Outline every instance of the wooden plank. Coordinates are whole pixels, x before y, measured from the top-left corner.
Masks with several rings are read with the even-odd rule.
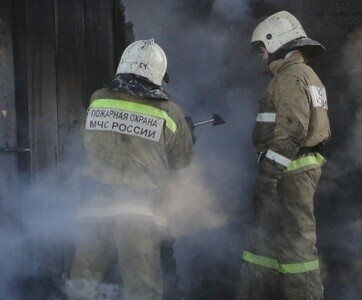
[[[19,148],[25,149],[29,148],[29,119],[28,104],[27,81],[27,67],[26,44],[26,6],[25,4],[26,0],[19,0],[15,1],[12,1],[11,5],[13,26],[13,41],[15,88],[15,93],[17,128],[17,144]],[[29,152],[23,152],[17,154],[19,175],[23,183],[29,183],[30,174],[29,165]]]
[[[76,208],[77,203],[76,199],[80,200],[80,188],[75,181],[69,186],[68,178],[76,168],[81,166],[83,155],[84,157],[80,128],[85,116],[86,109],[83,105],[87,100],[85,94],[85,40],[84,17],[84,5],[82,1],[64,0],[57,0],[55,5],[56,17],[56,66],[57,88],[58,118],[58,128],[60,163],[59,182],[60,186],[66,185],[68,193],[72,192],[74,199],[74,211]],[[53,259],[58,261],[57,268],[53,267],[52,272],[57,277],[65,274],[69,274],[73,258],[73,244],[64,242],[60,245],[56,245],[54,249]]]
[[[12,40],[11,7],[11,0],[0,1],[0,147],[16,147],[16,115],[15,104],[14,81],[13,53]],[[11,201],[11,196],[17,186],[16,182],[17,178],[17,163],[16,154],[12,153],[0,153],[0,208],[1,216],[7,214],[6,210]]]
[[[57,32],[56,55],[57,94],[58,110],[58,130],[60,153],[60,161],[69,163],[74,162],[76,165],[82,155],[81,144],[80,128],[84,118],[86,109],[82,104],[87,101],[85,94],[85,41],[84,18],[84,5],[82,1],[64,0],[62,1],[56,1],[56,24]]]
[[[58,144],[58,135],[57,128],[58,124],[57,115],[56,86],[55,61],[55,38],[54,5],[53,1],[43,0],[27,2],[27,36],[28,80],[30,131],[31,165],[32,176],[35,181],[46,176],[47,180],[55,184],[56,180],[55,170],[58,162],[59,153]]]
[[[34,196],[30,196],[29,202],[33,200],[41,218],[45,218],[47,213],[51,213],[58,199],[53,195],[44,199],[46,190],[51,194],[55,193],[59,184],[59,166],[60,152],[58,130],[58,120],[57,83],[56,62],[57,58],[56,45],[57,41],[56,14],[56,1],[42,0],[27,0],[26,5],[26,43],[28,83],[29,118],[29,127],[31,158],[30,157],[32,181],[36,191]],[[23,267],[25,276],[23,284],[29,287],[23,291],[26,298],[35,299],[41,299],[52,298],[56,292],[53,281],[60,278],[64,269],[63,258],[63,253],[57,237],[46,236],[46,229],[43,233],[39,233],[33,236],[27,243],[27,252],[31,259]],[[40,200],[36,201],[39,196]]]
[[[130,44],[135,41],[135,38],[133,30],[133,22],[126,22],[125,11],[125,7],[122,0],[114,1],[113,15],[114,23],[113,33],[114,35],[114,65],[116,70],[123,52],[126,47]]]
[[[87,99],[83,106],[87,107],[89,98],[94,91],[102,87],[104,83],[106,83],[114,77],[115,70],[114,61],[113,23],[113,5],[112,1],[87,0],[85,2],[85,25],[86,55],[86,93]]]

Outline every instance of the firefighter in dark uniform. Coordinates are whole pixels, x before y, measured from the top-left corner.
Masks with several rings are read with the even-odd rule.
[[[85,203],[80,212],[80,218],[89,226],[77,245],[74,262],[72,266],[68,288],[69,298],[73,299],[98,297],[109,266],[116,255],[122,280],[122,299],[163,299],[163,278],[160,252],[162,235],[160,227],[165,226],[165,220],[157,208],[158,202],[162,196],[159,191],[166,182],[171,170],[183,168],[190,164],[193,150],[192,133],[187,125],[181,108],[171,101],[170,96],[162,89],[167,63],[165,52],[151,39],[134,42],[125,49],[119,64],[115,78],[108,86],[97,91],[92,95],[84,127],[84,143],[87,154],[87,162],[85,174],[93,183],[89,188]],[[84,288],[84,279],[88,282],[90,289],[84,293],[80,287]]]
[[[253,222],[245,240],[243,256],[243,263],[237,295],[237,299],[323,299],[323,291],[316,245],[316,224],[313,209],[313,198],[321,173],[321,167],[325,161],[322,150],[324,143],[330,139],[330,127],[327,112],[328,107],[325,87],[314,71],[306,62],[306,58],[316,56],[324,52],[324,47],[317,42],[308,38],[299,21],[292,15],[284,10],[269,17],[258,25],[253,34],[251,43],[254,50],[258,51],[268,63],[271,71],[274,75],[260,102],[260,107],[253,134],[253,141],[259,157],[259,171],[254,190],[254,215]]]

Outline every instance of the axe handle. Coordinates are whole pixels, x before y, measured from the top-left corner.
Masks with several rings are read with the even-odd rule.
[[[194,124],[194,126],[197,126],[209,123],[214,121],[214,119],[209,119],[211,120],[202,121]]]

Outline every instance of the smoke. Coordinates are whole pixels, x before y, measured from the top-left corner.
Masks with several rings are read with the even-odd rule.
[[[360,202],[361,194],[360,180],[361,176],[361,157],[362,145],[361,141],[362,123],[362,100],[361,96],[362,90],[362,84],[360,79],[362,74],[362,29],[360,28],[349,34],[341,50],[340,62],[336,64],[340,81],[340,85],[344,86],[343,90],[339,92],[339,102],[332,102],[331,106],[337,114],[332,116],[332,120],[339,121],[331,124],[336,131],[342,131],[343,135],[340,140],[334,142],[334,147],[331,152],[328,162],[323,171],[324,173],[317,197],[320,201],[317,208],[317,227],[319,224],[319,244],[326,263],[326,277],[328,297],[341,299],[359,299],[362,292],[360,287],[361,277],[361,236],[362,232],[361,219],[362,207]],[[329,91],[334,91],[332,86]]]
[[[0,284],[0,298],[14,300],[27,298],[28,299],[57,299],[62,294],[60,287],[64,270],[68,270],[72,257],[72,246],[78,233],[75,221],[75,209],[79,202],[79,193],[80,165],[65,165],[61,166],[67,171],[68,177],[63,186],[56,186],[53,180],[49,177],[40,178],[29,188],[27,184],[20,181],[16,184],[17,191],[13,191],[14,195],[8,194],[4,200],[7,204],[7,215],[11,214],[11,219],[3,222],[0,231],[0,241],[1,245],[0,256],[0,262],[2,273]],[[47,170],[50,172],[57,173],[56,170]]]
[[[122,294],[119,285],[113,284],[100,283],[95,279],[89,276],[84,276],[86,277],[81,279],[75,280],[67,280],[64,286],[64,290],[66,294],[71,296],[77,299],[87,299],[91,300],[104,299],[123,299],[120,298]]]
[[[269,78],[261,76],[262,62],[251,56],[249,46],[251,34],[257,22],[251,17],[247,0],[202,0],[198,1],[124,0],[127,21],[133,21],[136,39],[153,38],[166,52],[171,83],[165,87],[175,102],[196,122],[210,118],[214,112],[221,114],[227,124],[215,127],[204,125],[196,129],[197,139],[193,162],[189,167],[172,175],[166,191],[169,225],[172,233],[176,238],[175,251],[182,288],[190,298],[210,299],[217,294],[223,299],[232,298],[233,286],[236,282],[241,263],[241,251],[245,228],[249,218],[254,178],[256,170],[255,154],[251,139],[251,133],[257,111],[260,92],[265,88]],[[0,299],[22,299],[24,295],[19,294],[19,283],[28,299],[59,299],[69,290],[83,287],[91,293],[86,296],[92,298],[94,293],[92,278],[77,282],[64,280],[72,262],[75,239],[82,233],[74,222],[76,209],[81,197],[79,193],[81,162],[74,159],[60,165],[57,171],[63,182],[62,187],[56,187],[49,177],[39,178],[30,191],[19,184],[21,208],[14,202],[9,209],[17,215],[13,219],[20,220],[18,224],[0,228],[0,264],[2,268],[2,279],[0,283]],[[361,55],[362,31],[359,30],[345,47],[343,59],[346,73],[350,81],[349,97],[357,102],[355,125],[346,148],[330,160],[325,170],[326,178],[319,191],[329,198],[324,203],[331,215],[320,218],[332,218],[337,221],[333,228],[321,233],[327,240],[321,239],[321,245],[331,245],[331,240],[338,241],[337,252],[327,254],[337,261],[344,261],[341,254],[345,250],[357,258],[343,275],[350,280],[359,277],[361,263],[356,252],[361,232],[360,206],[346,206],[343,214],[352,217],[348,223],[338,217],[339,212],[333,212],[333,204],[328,195],[338,190],[338,180],[349,175],[351,170],[359,172],[361,164],[361,106]],[[116,285],[108,284],[100,287],[109,298],[117,297],[120,292]],[[361,197],[349,190],[341,199]],[[343,295],[355,295],[351,286]],[[48,296],[49,286],[54,286],[55,293]],[[75,147],[73,153],[81,153],[82,149]],[[360,185],[358,178],[350,178]],[[35,293],[31,286],[37,286]]]
[[[176,236],[175,251],[182,288],[187,295],[206,292],[202,285],[207,282],[216,287],[221,285],[229,288],[224,297],[232,297],[232,290],[241,265],[242,237],[249,218],[248,214],[251,202],[251,193],[256,169],[256,165],[251,138],[251,133],[257,111],[259,91],[265,86],[269,78],[257,76],[260,64],[250,53],[250,38],[255,23],[249,15],[248,1],[167,1],[157,0],[149,1],[125,0],[126,19],[133,22],[136,40],[152,37],[164,49],[168,59],[168,72],[170,76],[170,82],[165,88],[170,94],[174,101],[182,107],[186,115],[190,115],[196,122],[210,118],[213,113],[220,113],[227,123],[218,127],[204,126],[196,128],[197,139],[194,158],[191,166],[179,172],[168,186],[169,212],[169,224],[172,234]],[[216,294],[221,295],[219,290]]]
[[[172,233],[177,238],[187,235],[194,234],[205,228],[213,228],[223,226],[227,223],[227,218],[224,214],[224,212],[217,211],[217,200],[211,188],[207,186],[207,184],[202,176],[202,173],[198,165],[191,165],[188,169],[183,170],[176,174],[167,187],[166,199],[170,199],[169,212],[169,226],[173,229]]]
[[[249,1],[145,1],[125,0],[126,18],[134,23],[136,40],[151,37],[163,47],[168,58],[168,70],[171,80],[166,88],[174,99],[184,110],[186,115],[191,115],[196,121],[205,119],[213,112],[220,113],[226,121],[226,125],[213,128],[203,127],[197,128],[198,141],[195,146],[195,155],[192,166],[182,171],[181,179],[171,185],[170,198],[171,230],[177,237],[175,248],[182,288],[190,295],[191,291],[202,297],[197,293],[205,282],[213,283],[207,287],[220,285],[230,286],[240,265],[240,255],[245,226],[248,219],[255,166],[253,148],[250,137],[257,109],[259,93],[265,88],[269,78],[256,77],[262,68],[261,62],[250,56],[249,44],[252,31],[257,23],[250,15]],[[345,262],[351,257],[359,257],[354,253],[359,249],[358,234],[361,230],[359,219],[361,208],[353,204],[360,196],[354,187],[359,185],[361,158],[361,81],[361,31],[356,31],[343,49],[343,67],[341,78],[348,78],[350,88],[340,97],[345,99],[342,111],[348,111],[356,103],[355,123],[348,135],[348,141],[344,148],[333,152],[324,170],[324,175],[318,190],[317,226],[330,225],[319,228],[319,243],[327,262],[326,272],[330,291],[336,277],[330,267],[335,261],[343,261],[349,266],[339,273],[353,281],[360,264],[355,258],[353,263]],[[292,0],[285,8],[299,16],[303,16],[302,4]],[[353,284],[349,283],[350,291],[339,291],[345,296],[354,295]],[[275,10],[283,10],[278,5],[283,1],[263,1],[275,6]],[[343,208],[335,209],[337,199],[346,202]],[[350,253],[350,257],[341,259],[344,250]],[[349,183],[341,189],[342,184],[349,177]],[[233,275],[223,273],[223,268],[229,270]],[[344,216],[350,216],[351,220],[347,223]],[[330,219],[336,220],[331,229]],[[347,248],[349,237],[353,240]]]
[[[358,29],[349,35],[341,51],[341,59],[339,71],[339,76],[345,85],[345,89],[340,92],[339,99],[341,101],[331,104],[336,106],[335,110],[338,111],[348,113],[348,116],[341,115],[338,120],[340,123],[331,125],[337,130],[343,129],[343,136],[344,142],[337,151],[332,151],[332,156],[325,169],[329,175],[323,187],[323,193],[329,193],[333,189],[338,189],[338,181],[349,176],[353,172],[358,172],[361,168],[362,163],[361,156],[356,154],[361,152],[362,148],[362,138],[361,134],[362,124],[362,100],[361,96],[362,90],[362,84],[360,80],[362,72],[362,29]]]
[[[362,167],[362,159],[360,155],[354,155],[357,153],[361,153],[362,149],[362,96],[362,85],[361,81],[362,69],[362,29],[358,29],[350,35],[348,41],[344,47],[343,52],[343,63],[346,75],[348,76],[349,88],[348,88],[350,100],[356,102],[355,112],[355,125],[350,139],[348,143],[349,154],[352,159],[356,160],[354,165],[357,169]]]
[[[1,257],[0,262],[2,269],[2,278],[0,281],[0,294],[1,298],[6,299],[13,299],[10,297],[8,297],[9,287],[11,283],[11,279],[16,275],[20,276],[21,272],[21,265],[19,262],[19,258],[21,258],[21,251],[19,250],[22,245],[18,236],[15,235],[16,232],[7,228],[2,227],[0,230],[0,241],[2,246],[0,252]]]
[[[249,9],[248,5],[248,1],[232,0],[216,0],[215,2],[214,0],[213,10],[213,14],[217,15],[220,18],[228,21],[229,22],[240,22],[240,18],[246,18]]]

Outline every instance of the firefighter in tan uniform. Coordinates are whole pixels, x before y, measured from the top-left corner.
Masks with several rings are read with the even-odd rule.
[[[153,40],[149,39],[135,42],[126,48],[120,61],[115,78],[108,86],[95,92],[92,96],[84,127],[84,143],[88,158],[85,174],[89,179],[86,201],[80,213],[80,217],[87,229],[82,235],[76,249],[75,257],[68,284],[68,299],[121,299],[163,299],[163,284],[160,254],[161,238],[160,226],[165,225],[165,220],[157,212],[157,206],[161,196],[159,190],[166,181],[172,169],[177,169],[187,167],[191,160],[193,144],[190,130],[186,123],[181,108],[171,101],[170,96],[162,89],[167,63],[165,53]],[[110,265],[114,264],[117,259],[122,281],[122,290],[118,290],[104,284]]]
[[[321,167],[325,161],[323,154],[323,144],[330,139],[330,128],[327,113],[327,100],[325,88],[319,78],[304,59],[324,53],[324,46],[308,38],[298,20],[288,12],[283,11],[270,16],[256,27],[252,37],[252,48],[258,50],[267,61],[274,76],[260,102],[260,107],[253,134],[253,142],[258,153],[259,173],[255,184],[253,204],[254,208],[253,222],[246,238],[243,255],[243,263],[236,299],[323,299],[323,290],[316,246],[316,226],[313,211],[313,196],[321,174]]]

